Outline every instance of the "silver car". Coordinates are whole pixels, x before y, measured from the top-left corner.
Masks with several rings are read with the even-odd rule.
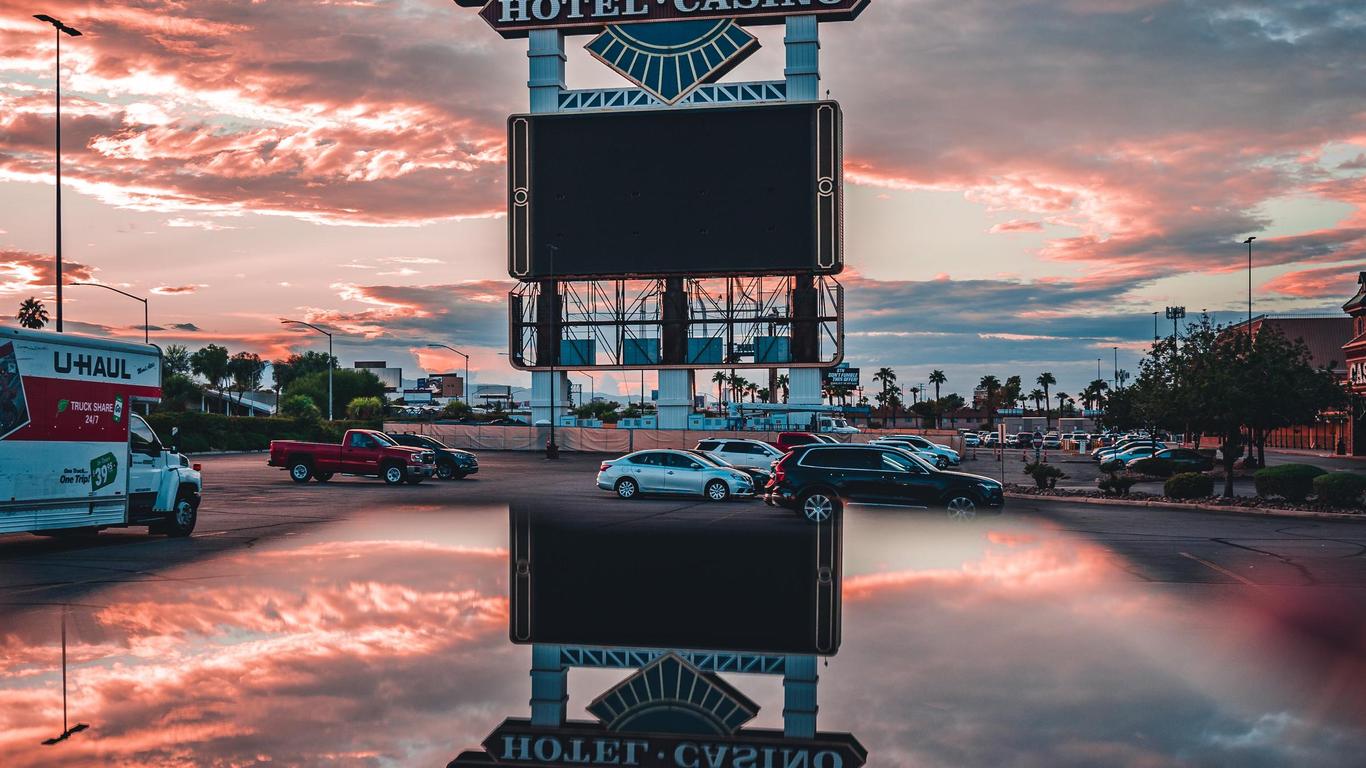
[[[614,491],[620,498],[629,499],[644,493],[698,495],[713,501],[722,501],[731,496],[753,496],[755,491],[752,479],[742,471],[705,462],[683,451],[662,449],[635,452],[614,460],[602,462],[596,481],[600,489]]]

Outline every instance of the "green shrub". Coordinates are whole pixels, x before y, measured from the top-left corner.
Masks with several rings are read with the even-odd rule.
[[[1293,502],[1304,501],[1313,490],[1313,482],[1316,477],[1326,474],[1325,470],[1315,466],[1303,464],[1287,464],[1262,469],[1257,471],[1254,476],[1256,490],[1259,496],[1264,497],[1278,496]]]
[[[381,428],[379,421],[347,421],[329,422],[308,418],[270,417],[232,417],[216,414],[188,411],[154,413],[147,419],[153,428],[164,441],[170,441],[171,429],[179,427],[178,446],[184,452],[201,452],[213,450],[266,450],[271,440],[293,440],[337,443],[348,428]]]
[[[375,419],[383,415],[385,405],[382,398],[373,396],[364,396],[351,399],[347,405],[347,416],[352,419]]]
[[[1126,495],[1132,486],[1136,481],[1132,478],[1124,476],[1112,472],[1098,479],[1098,487],[1105,495]]]
[[[1174,468],[1169,460],[1153,457],[1146,457],[1133,462],[1129,469],[1140,474],[1155,477],[1169,477],[1172,473]]]
[[[1051,488],[1055,486],[1057,479],[1066,477],[1065,473],[1055,466],[1040,461],[1038,462],[1026,462],[1024,468],[1025,473],[1032,477],[1039,489]]]
[[[1213,477],[1202,473],[1179,473],[1169,478],[1164,484],[1164,493],[1167,497],[1175,499],[1189,499],[1206,498],[1212,496],[1214,491],[1214,482]]]
[[[321,412],[311,398],[306,395],[292,395],[284,398],[280,406],[280,412],[284,415],[296,418],[315,419],[321,418]]]
[[[1312,482],[1314,492],[1320,503],[1337,507],[1354,507],[1362,505],[1362,497],[1366,490],[1366,476],[1351,472],[1341,471],[1321,475],[1314,478]]]

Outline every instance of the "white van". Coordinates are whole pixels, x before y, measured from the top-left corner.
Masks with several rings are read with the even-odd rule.
[[[96,531],[106,527],[146,525],[154,532],[186,537],[194,530],[202,489],[201,473],[173,448],[163,445],[146,421],[132,412],[134,404],[161,400],[161,353],[157,347],[68,334],[0,327],[0,534],[22,532],[53,534]]]

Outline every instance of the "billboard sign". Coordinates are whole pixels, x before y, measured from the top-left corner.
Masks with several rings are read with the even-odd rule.
[[[824,375],[825,383],[830,386],[857,387],[860,383],[860,369],[851,367],[846,363],[842,363],[835,367],[825,370]]]
[[[504,38],[525,37],[531,30],[556,28],[566,34],[590,33],[611,25],[626,27],[651,23],[719,19],[732,19],[741,24],[777,24],[789,15],[811,15],[822,21],[847,21],[856,18],[868,4],[868,0],[487,0],[457,0],[458,4],[468,7],[483,6],[478,15]]]
[[[694,277],[814,273],[837,274],[843,269],[842,118],[838,103],[826,101],[743,107],[517,115],[509,119],[508,229],[508,273],[515,279],[608,279],[676,275]]]

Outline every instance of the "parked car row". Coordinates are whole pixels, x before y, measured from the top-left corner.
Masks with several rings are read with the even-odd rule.
[[[334,444],[281,440],[271,441],[267,465],[286,470],[296,483],[306,483],[311,479],[321,483],[330,481],[337,474],[378,477],[391,485],[416,484],[433,477],[445,480],[461,479],[479,471],[478,459],[473,453],[449,447],[428,436],[404,433],[387,434],[379,430],[353,429],[347,431],[340,445]]]
[[[917,435],[894,435],[864,444],[848,444],[820,439],[803,440],[800,433],[784,433],[792,448],[784,450],[763,441],[741,438],[717,438],[700,441],[694,450],[656,449],[637,451],[600,464],[595,485],[626,500],[653,493],[691,495],[719,501],[734,497],[760,496],[770,505],[795,509],[811,522],[823,522],[847,504],[919,508],[942,508],[954,520],[975,517],[980,511],[999,510],[1003,504],[1003,486],[991,478],[945,470],[960,461],[957,452]]]

